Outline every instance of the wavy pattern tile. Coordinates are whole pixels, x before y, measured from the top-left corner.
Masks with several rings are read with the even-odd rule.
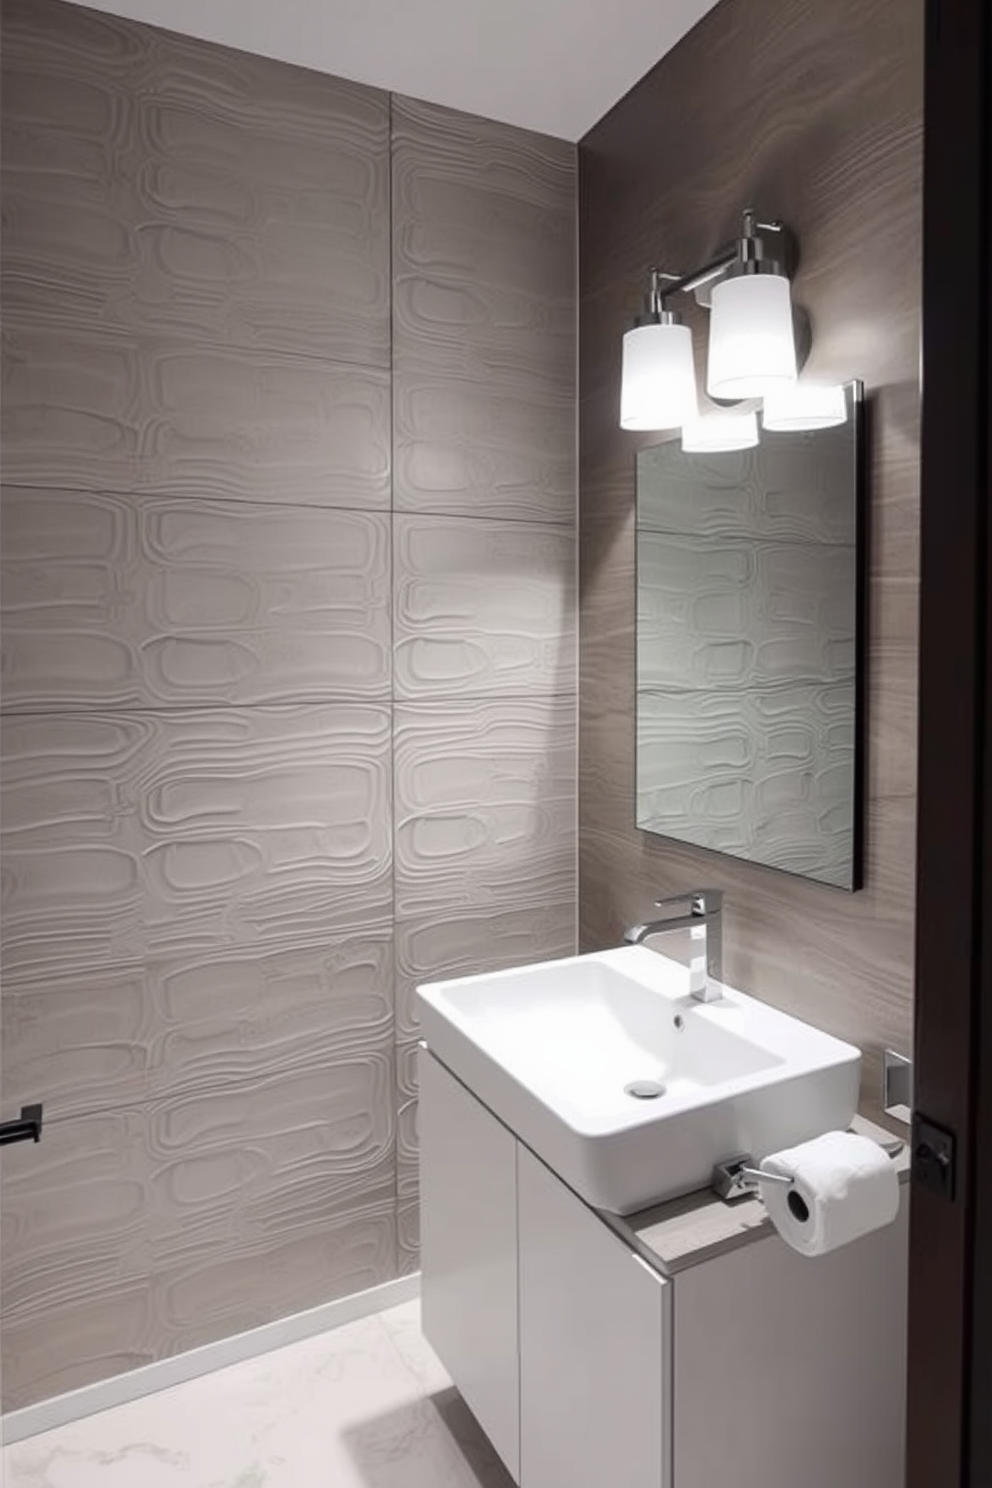
[[[369,509],[389,508],[389,374],[376,369],[323,363],[279,353],[223,347],[198,348],[181,339],[113,334],[97,337],[87,330],[44,328],[20,310],[5,318],[3,376],[4,480],[12,485],[125,492],[148,490],[162,495]]]
[[[400,918],[396,924],[396,1032],[400,1044],[420,1037],[419,1024],[414,1013],[413,990],[421,982],[481,973],[574,953],[576,937],[576,910],[574,894],[574,864],[562,867],[559,883],[548,899],[528,897],[522,890],[518,904],[492,905],[480,896],[480,903],[466,907],[440,905],[414,918]],[[571,853],[575,845],[563,836],[562,847]]]
[[[564,143],[409,99],[394,99],[393,146],[395,505],[400,510],[489,514],[534,521],[571,521],[574,513],[575,350],[574,327],[574,149]]]
[[[838,544],[787,544],[762,539],[714,538],[640,530],[637,539],[637,688],[726,689],[814,679],[830,681],[853,676],[856,668],[856,549]]]
[[[4,1224],[5,1349],[11,1350],[14,1401],[36,1398],[259,1323],[387,1278],[395,1269],[392,1052],[386,1040],[326,1071],[259,1082],[255,1085],[52,1123],[32,1165],[24,1156],[7,1167]],[[99,1318],[105,1307],[115,1316],[111,1338]]]
[[[28,1403],[417,1269],[419,1234],[412,985],[428,976],[509,964],[574,949],[574,700],[574,645],[574,148],[402,99],[381,93],[49,0],[7,0],[3,7],[3,191],[4,686],[3,873],[6,1099],[45,1098],[49,1115],[43,1147],[3,1161],[3,1365],[8,1408]],[[392,831],[402,841],[401,922],[394,920]],[[395,764],[406,796],[395,820],[390,797]]]
[[[418,1092],[417,1063],[419,1055],[419,1043],[415,1041],[399,1044],[396,1051],[397,1067],[397,1193],[400,1201],[416,1196],[419,1191],[419,1164],[417,1122],[417,1096]]]
[[[522,523],[397,515],[394,522],[396,696],[409,699],[467,695],[511,695],[573,693],[575,686],[574,536],[569,529]]]
[[[417,1063],[419,1056],[419,1044],[415,1041],[398,1044],[396,1052],[397,1062],[397,1226],[398,1264],[401,1274],[419,1270],[419,1149],[417,1125],[417,1096],[418,1092]]]
[[[319,945],[330,935],[389,907],[390,900],[389,711],[385,706],[342,705],[319,708],[177,713],[9,717],[3,727],[6,764],[4,828],[4,911],[7,973],[45,975],[72,968],[95,968],[165,955],[203,954],[284,944]]]
[[[281,1240],[274,1233],[269,1248],[250,1255],[228,1254],[220,1243],[207,1263],[191,1267],[184,1264],[139,1281],[116,1281],[104,1291],[86,1286],[42,1313],[9,1318],[4,1325],[5,1385],[13,1408],[29,1404],[308,1308],[374,1286],[396,1274],[395,1205],[391,1195]]]
[[[94,968],[77,967],[7,974],[3,988],[5,1100],[13,1110],[43,1092],[47,1115],[54,1120],[170,1096],[245,1086],[294,1072],[302,1077],[333,1069],[343,1058],[390,1041],[393,1033],[392,923],[386,912],[378,920],[312,947],[289,944],[272,949],[236,948]]]
[[[392,1049],[385,1038],[323,1070],[284,1075],[237,1089],[219,1089],[54,1123],[33,1167],[24,1160],[11,1179],[12,1196],[18,1198],[18,1173],[28,1174],[29,1192],[7,1221],[5,1254],[6,1296],[9,1316],[17,1318],[24,1306],[44,1308],[79,1285],[105,1288],[142,1276],[150,1260],[154,1271],[209,1261],[225,1232],[232,1251],[251,1256],[362,1203],[376,1203],[393,1183]],[[108,1244],[108,1217],[113,1215],[113,1242]]]
[[[3,82],[6,109],[17,124],[3,135],[5,308],[40,323],[98,338],[108,331],[181,337],[187,345],[263,348],[386,368],[389,361],[389,97],[374,90],[113,18],[65,11],[50,0],[5,0]]]
[[[390,691],[389,536],[386,516],[312,508],[287,517],[284,508],[8,487],[0,505],[3,560],[3,699],[6,710],[119,708],[318,701],[338,696],[388,698]]]
[[[407,704],[397,705],[395,728],[395,883],[397,916],[402,919],[434,911],[457,914],[474,909],[495,911],[555,899],[572,880],[574,844],[574,699],[549,699]]]

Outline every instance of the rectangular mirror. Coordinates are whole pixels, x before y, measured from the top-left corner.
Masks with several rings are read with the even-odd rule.
[[[851,383],[846,390],[848,417],[843,425],[807,432],[762,432],[758,447],[737,453],[684,454],[677,438],[640,451],[637,458],[637,827],[850,890],[861,887],[861,795],[864,676],[864,434],[861,384]]]

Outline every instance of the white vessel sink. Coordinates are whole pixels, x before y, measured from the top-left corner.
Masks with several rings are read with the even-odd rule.
[[[417,997],[423,1037],[432,1053],[579,1195],[595,1207],[623,1214],[707,1185],[715,1162],[746,1151],[755,1158],[848,1124],[857,1109],[860,1050],[725,985],[721,999],[705,1004],[689,996],[687,968],[644,946],[628,947],[419,987]],[[642,1099],[627,1091],[638,1081],[662,1091]]]

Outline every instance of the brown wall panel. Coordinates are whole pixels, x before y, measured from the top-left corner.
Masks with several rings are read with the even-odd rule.
[[[726,890],[725,964],[728,980],[863,1046],[866,1054],[864,1097],[869,1108],[877,1098],[881,1047],[889,1043],[909,1053],[911,1043],[914,900],[918,558],[919,279],[923,5],[920,0],[847,0],[825,7],[808,0],[724,0],[580,142],[580,927],[585,949],[616,943],[626,925],[644,917],[654,898],[706,882]],[[746,205],[789,223],[801,247],[794,295],[811,317],[814,339],[808,374],[832,381],[864,378],[871,407],[870,579],[866,859],[864,892],[851,895],[634,830],[634,477],[636,448],[652,438],[623,433],[618,426],[621,336],[636,311],[648,265],[682,273],[704,261],[733,235]],[[706,313],[681,296],[702,366]]]

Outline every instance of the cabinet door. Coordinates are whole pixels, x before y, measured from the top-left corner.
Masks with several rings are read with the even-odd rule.
[[[770,1235],[679,1274],[675,1280],[674,1396],[676,1405],[675,1472],[676,1488],[711,1488],[723,1482],[747,1488],[903,1488],[904,1466],[908,1208],[905,1193],[897,1222],[820,1258],[798,1256],[778,1235]]]
[[[671,1488],[670,1285],[629,1249],[529,1151],[518,1148],[518,1189],[521,1391],[521,1488]]]
[[[422,1048],[419,1069],[419,1107],[423,1331],[515,1480],[519,1482],[519,1378],[517,1322],[516,1141],[512,1134],[434,1058]]]

